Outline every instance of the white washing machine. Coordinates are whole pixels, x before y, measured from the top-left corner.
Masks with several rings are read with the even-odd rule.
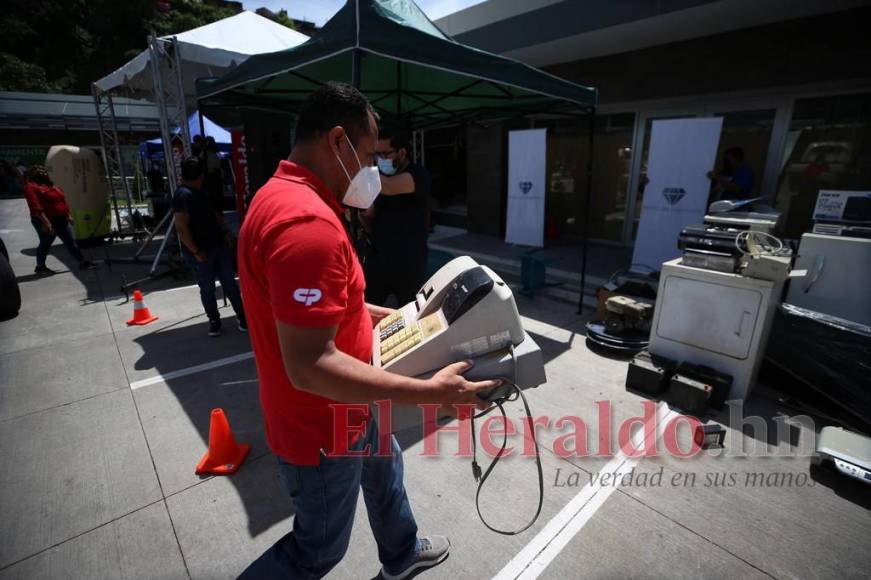
[[[680,362],[702,364],[734,377],[728,399],[746,400],[752,390],[763,356],[774,314],[783,289],[783,280],[773,281],[745,277],[739,274],[727,273],[684,266],[679,258],[663,264],[649,346],[650,352]]]

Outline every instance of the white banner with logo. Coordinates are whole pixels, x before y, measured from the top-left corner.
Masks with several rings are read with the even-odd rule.
[[[706,174],[715,168],[717,151],[721,132],[722,118],[696,118],[653,121],[652,125],[647,173],[648,181],[644,189],[643,202],[632,262],[660,270],[662,263],[680,255],[677,244],[680,231],[688,225],[702,223],[706,210],[711,183]]]
[[[542,247],[544,239],[546,163],[546,129],[509,131],[508,195],[507,218],[505,241],[508,243]]]

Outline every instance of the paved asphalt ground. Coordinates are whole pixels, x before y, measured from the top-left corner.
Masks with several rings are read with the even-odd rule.
[[[225,335],[210,340],[195,288],[190,280],[166,280],[145,288],[147,305],[161,320],[140,329],[125,326],[133,307],[118,290],[120,273],[136,278],[145,268],[126,265],[80,273],[61,247],[56,245],[48,265],[63,272],[45,279],[32,276],[36,241],[22,200],[0,200],[0,234],[8,246],[24,299],[21,314],[0,326],[0,578],[231,578],[290,528],[293,514],[274,460],[265,446],[253,361],[241,355],[232,363],[190,373],[191,367],[250,352],[247,336],[237,332],[229,309],[224,309]],[[534,578],[699,578],[859,578],[871,574],[871,488],[823,472],[810,479],[808,458],[800,455],[813,447],[814,429],[790,419],[800,412],[777,404],[777,395],[759,386],[744,412],[760,416],[769,433],[728,430],[726,452],[753,448],[781,454],[773,457],[733,457],[703,453],[693,458],[557,457],[553,445],[567,430],[539,430],[545,486],[544,508],[534,528],[514,537],[491,534],[478,520],[474,505],[475,488],[468,458],[454,457],[456,435],[442,435],[443,457],[421,457],[424,443],[416,430],[399,433],[406,460],[406,485],[422,533],[448,533],[454,547],[449,559],[425,578]],[[587,348],[574,305],[543,298],[517,298],[525,326],[544,350],[549,383],[527,392],[534,415],[577,415],[586,421],[591,451],[606,430],[598,426],[596,401],[611,401],[614,439],[621,420],[642,414],[642,399],[623,389],[627,361],[598,355]],[[538,494],[533,461],[514,456],[501,462],[483,495],[482,508],[497,526],[519,526],[534,510]],[[235,476],[199,478],[193,468],[207,446],[210,409],[224,408],[238,439],[252,444],[252,453]],[[361,500],[349,552],[331,578],[374,578],[380,566]],[[628,477],[615,487],[599,477],[613,471]],[[134,246],[115,245],[113,255],[130,255]],[[519,419],[522,409],[511,404],[510,417]],[[102,248],[89,251],[98,260],[106,253]]]

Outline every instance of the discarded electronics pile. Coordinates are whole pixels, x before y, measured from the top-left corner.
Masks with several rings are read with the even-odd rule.
[[[819,192],[813,233],[803,234],[794,265],[794,250],[775,236],[781,217],[776,211],[754,202],[717,202],[711,205],[703,224],[685,227],[678,240],[681,257],[662,264],[647,349],[639,353],[629,364],[626,388],[647,396],[661,398],[689,414],[702,417],[708,407],[722,408],[726,400],[746,400],[752,390],[763,358],[839,406],[856,429],[871,432],[871,301],[867,298],[871,280],[871,192]],[[818,460],[835,466],[841,473],[871,483],[871,439],[857,433],[825,431],[818,441]],[[705,441],[717,440],[716,427],[709,425],[698,435]],[[615,332],[619,323],[606,316],[604,327]],[[626,303],[620,300],[608,309],[626,313]],[[641,323],[643,316],[621,323]]]

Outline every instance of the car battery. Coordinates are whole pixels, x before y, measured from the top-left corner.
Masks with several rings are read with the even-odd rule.
[[[653,310],[653,305],[637,301],[633,301],[632,303],[625,306],[623,312],[624,317],[628,324],[631,324],[637,328],[649,323],[652,318]]]
[[[604,319],[606,328],[611,332],[620,332],[631,329],[648,332],[653,313],[653,305],[624,296],[612,296],[605,302],[605,315]]]
[[[611,296],[606,302],[606,310],[617,314],[624,315],[626,308],[635,303],[634,299],[624,296]]]
[[[677,407],[689,415],[701,416],[708,406],[713,389],[711,385],[684,375],[678,372],[672,376],[666,396],[668,403]]]
[[[654,396],[658,396],[665,391],[674,368],[674,362],[651,354],[645,350],[636,355],[629,363],[625,385],[627,390]]]
[[[732,376],[718,371],[708,366],[683,362],[678,366],[677,371],[681,375],[695,379],[711,386],[712,390],[709,402],[710,406],[718,410],[722,410],[730,392],[732,384]]]

